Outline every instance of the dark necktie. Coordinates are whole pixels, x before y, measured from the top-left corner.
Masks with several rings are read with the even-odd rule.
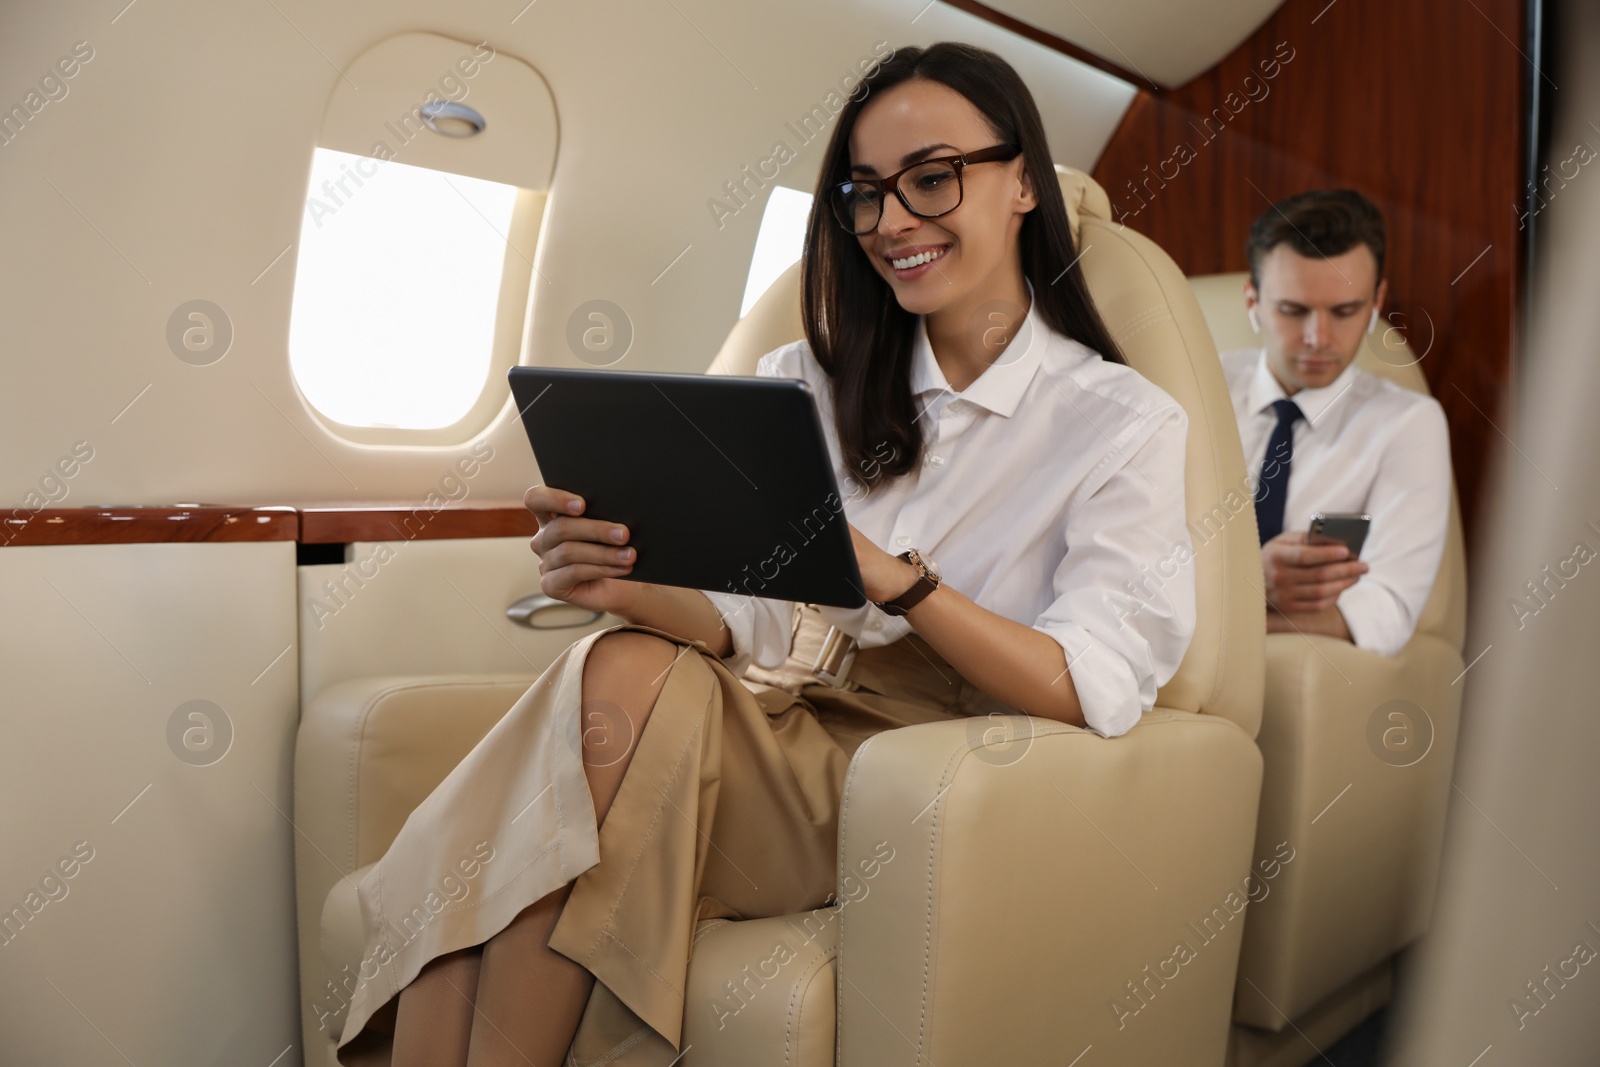
[[[1273,405],[1278,417],[1278,423],[1271,436],[1262,464],[1255,495],[1256,513],[1260,543],[1264,544],[1283,531],[1285,506],[1293,454],[1293,427],[1296,420],[1304,416],[1295,402],[1286,398],[1275,401]]]

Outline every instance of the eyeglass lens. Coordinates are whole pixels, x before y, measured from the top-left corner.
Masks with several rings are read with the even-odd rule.
[[[900,176],[896,187],[913,214],[925,217],[933,217],[953,211],[961,202],[961,185],[956,167],[949,162],[929,162],[909,169]],[[877,187],[849,181],[836,188],[834,202],[836,212],[841,222],[857,234],[869,232],[878,226],[883,208],[883,197]]]

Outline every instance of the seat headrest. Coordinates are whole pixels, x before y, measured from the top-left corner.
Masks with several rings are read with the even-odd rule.
[[[1071,234],[1075,245],[1081,249],[1083,243],[1081,239],[1082,220],[1085,216],[1110,221],[1112,214],[1110,200],[1102,187],[1084,172],[1056,164],[1055,169],[1062,188]]]

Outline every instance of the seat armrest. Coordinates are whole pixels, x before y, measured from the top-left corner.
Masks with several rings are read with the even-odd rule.
[[[1243,729],[1222,718],[1156,709],[1124,736],[1109,738],[1049,720],[1010,716],[1002,730],[990,718],[935,722],[876,734],[857,751],[847,779],[840,822],[839,1066],[1038,1062],[1043,1049],[1065,1064],[1094,1044],[1096,1063],[1223,1062],[1262,772],[1260,754]]]
[[[1235,1019],[1274,1032],[1349,981],[1395,953],[1426,930],[1437,880],[1459,721],[1462,661],[1456,649],[1438,636],[1419,632],[1396,657],[1383,656],[1331,637],[1276,634],[1267,636],[1266,694],[1262,726],[1257,738],[1266,766],[1256,850],[1283,839],[1292,842],[1298,856],[1276,881],[1273,894],[1252,910],[1242,955]]]

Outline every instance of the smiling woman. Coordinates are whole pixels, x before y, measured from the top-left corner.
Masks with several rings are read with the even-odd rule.
[[[1032,298],[1024,290],[1023,273],[1040,285],[1040,313],[1049,326],[1114,362],[1122,361],[1084,287],[1043,128],[1031,98],[1014,71],[973,63],[963,45],[897,52],[870,83],[877,95],[849,105],[839,122],[851,137],[835,138],[821,167],[834,206],[869,207],[875,216],[844,226],[815,214],[807,237],[805,322],[818,360],[832,381],[845,457],[853,462],[865,459],[869,442],[888,441],[900,456],[882,472],[891,478],[914,470],[923,456],[908,389],[916,317],[938,308],[928,327],[938,350],[963,351],[967,326],[988,302],[1005,302],[1010,338]],[[973,353],[953,375],[964,385],[975,379],[997,353]],[[855,177],[886,182],[885,174],[902,182],[895,196],[864,195]],[[916,165],[936,157],[957,160],[936,173]],[[882,157],[869,146],[893,143],[904,149]],[[906,180],[927,182],[907,192]]]
[[[843,787],[852,754],[882,730],[1020,712],[1113,737],[1132,729],[1183,660],[1196,620],[1194,569],[1172,563],[1188,549],[1184,503],[1187,414],[1165,391],[1125,365],[1089,297],[1040,117],[1025,84],[999,56],[963,43],[895,50],[839,113],[824,161],[802,263],[806,338],[766,353],[757,373],[808,382],[842,494],[867,604],[850,610],[635,581],[631,532],[555,485],[529,489],[544,595],[627,621],[575,642],[414,812],[357,888],[368,947],[384,934],[390,904],[426,893],[434,869],[485,835],[509,858],[486,875],[481,907],[446,911],[353,994],[339,1053],[347,1064],[392,1050],[394,1067],[474,1063],[494,1054],[540,1062],[608,1063],[625,1048],[641,1063],[676,1063],[685,1046],[688,946],[702,920],[789,915],[822,905],[835,887]],[[630,742],[621,759],[603,742],[614,732]]]

